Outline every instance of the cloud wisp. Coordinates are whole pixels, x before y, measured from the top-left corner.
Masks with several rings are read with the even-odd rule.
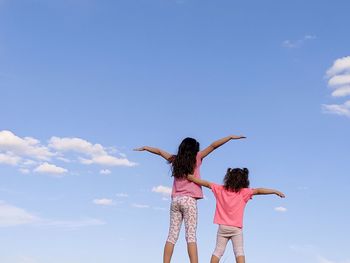
[[[152,188],[152,192],[158,193],[163,195],[166,196],[170,196],[172,191],[172,188],[161,185],[157,186]]]
[[[321,253],[319,248],[313,245],[291,245],[290,248],[293,252],[299,255],[299,257],[307,259],[311,262],[324,263],[350,263],[350,259],[338,260],[332,260],[328,258],[327,258]]]
[[[0,200],[0,227],[30,226],[43,227],[49,227],[72,228],[78,228],[90,226],[104,225],[106,223],[100,219],[90,218],[84,218],[76,220],[61,220],[45,219],[25,210],[25,209],[12,205]]]
[[[282,44],[282,45],[284,48],[293,49],[300,48],[308,41],[315,40],[317,37],[313,35],[305,35],[303,38],[295,40],[284,40]]]
[[[274,210],[278,212],[287,212],[287,208],[283,207],[275,207]]]
[[[132,207],[141,209],[145,209],[150,208],[150,206],[146,204],[142,204],[134,203],[133,202]]]
[[[94,204],[104,206],[110,206],[114,205],[114,203],[112,199],[103,198],[101,199],[94,199],[93,202]]]

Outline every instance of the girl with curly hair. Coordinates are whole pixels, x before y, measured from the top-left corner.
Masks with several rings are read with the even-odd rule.
[[[274,194],[284,199],[285,195],[281,192],[273,189],[259,188],[249,188],[249,180],[248,176],[249,172],[247,168],[233,168],[235,169],[228,168],[226,175],[225,174],[223,185],[220,185],[200,179],[193,175],[189,175],[187,178],[191,181],[200,185],[211,189],[216,199],[216,207],[214,219],[214,223],[219,225],[217,235],[216,247],[211,258],[211,263],[218,263],[224,252],[228,241],[231,239],[236,260],[237,263],[245,263],[245,257],[243,247],[243,235],[242,231],[244,210],[247,203],[252,197],[254,195],[265,195]]]

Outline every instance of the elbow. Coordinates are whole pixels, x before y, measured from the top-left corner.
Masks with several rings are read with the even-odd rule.
[[[218,146],[214,143],[213,143],[209,146],[213,149],[211,150],[215,150]]]

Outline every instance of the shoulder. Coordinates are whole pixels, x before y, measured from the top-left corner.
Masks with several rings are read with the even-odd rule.
[[[223,188],[224,190],[223,185],[216,184],[214,183],[210,183],[210,186],[213,192],[218,192],[223,190]]]
[[[196,155],[196,161],[197,163],[201,163],[203,158],[202,156],[202,152],[200,150]]]
[[[251,199],[254,194],[254,189],[252,188],[242,188],[239,193],[243,196],[243,198],[246,202],[250,199]]]

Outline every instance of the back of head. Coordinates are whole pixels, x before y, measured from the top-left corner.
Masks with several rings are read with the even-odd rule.
[[[237,192],[241,189],[244,188],[248,188],[250,183],[249,180],[248,176],[250,171],[246,168],[240,169],[242,168],[237,168],[231,169],[233,168],[228,168],[226,174],[224,178],[224,188],[227,190]]]
[[[177,154],[172,161],[172,175],[177,178],[184,178],[188,175],[193,173],[196,163],[196,156],[199,150],[199,144],[195,139],[187,137],[181,143],[178,148],[178,152]]]

